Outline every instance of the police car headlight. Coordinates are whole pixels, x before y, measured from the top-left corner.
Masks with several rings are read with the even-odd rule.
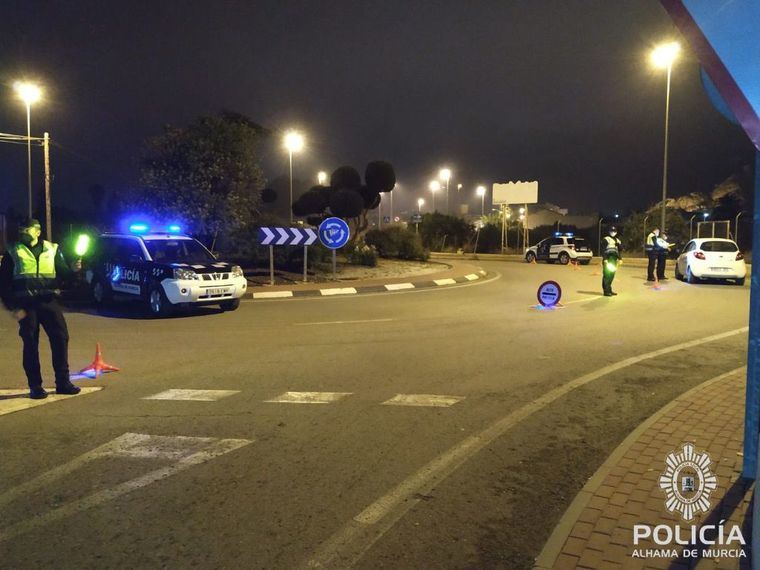
[[[193,270],[181,269],[174,269],[174,278],[180,280],[197,280],[198,276]]]
[[[241,267],[237,265],[236,265],[231,268],[231,273],[233,277],[242,277],[244,276],[243,271]]]

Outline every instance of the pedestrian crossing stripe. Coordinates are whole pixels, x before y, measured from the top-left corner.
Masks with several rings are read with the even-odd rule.
[[[348,392],[292,392],[288,391],[270,400],[265,400],[266,403],[281,403],[304,404],[324,404],[333,403],[343,398],[352,394]]]
[[[399,394],[381,404],[383,405],[408,406],[427,407],[450,407],[466,398],[459,396],[424,394]]]
[[[52,403],[60,401],[69,400],[84,395],[99,391],[103,387],[82,387],[79,395],[60,395],[50,392],[47,398],[39,400],[29,399],[29,388],[5,389],[0,390],[0,415],[3,415]]]
[[[162,392],[142,398],[145,400],[167,400],[190,401],[203,401],[210,402],[219,400],[223,398],[231,396],[240,392],[239,390],[205,390],[183,389],[169,389]]]

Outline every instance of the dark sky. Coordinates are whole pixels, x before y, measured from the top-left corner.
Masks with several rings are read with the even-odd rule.
[[[0,21],[0,132],[25,132],[24,106],[13,97],[12,80],[22,76],[36,79],[45,86],[45,100],[33,109],[33,134],[48,130],[63,148],[53,150],[56,200],[80,196],[94,182],[114,189],[134,182],[140,142],[167,123],[182,124],[198,116],[232,108],[275,130],[297,127],[307,135],[307,151],[296,158],[296,175],[305,178],[346,163],[362,168],[371,159],[387,159],[395,165],[400,185],[395,197],[396,209],[424,194],[428,181],[443,164],[450,166],[475,205],[474,186],[495,181],[538,179],[540,198],[579,211],[640,208],[656,200],[660,190],[665,82],[664,73],[650,68],[647,57],[652,45],[678,35],[658,1],[526,1],[486,0],[418,1],[414,0],[350,1],[42,2],[5,0]],[[708,191],[728,175],[739,158],[753,156],[745,134],[714,111],[702,90],[697,62],[687,50],[674,68],[671,133],[671,192]],[[0,205],[13,201],[25,204],[25,155],[23,147],[3,144],[0,148]],[[286,173],[287,157],[274,139],[265,150],[265,175],[271,179]]]

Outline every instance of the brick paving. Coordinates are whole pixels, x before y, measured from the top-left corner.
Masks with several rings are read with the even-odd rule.
[[[744,548],[748,558],[688,559],[682,557],[683,546],[658,546],[649,541],[633,545],[633,524],[679,526],[689,532],[691,525],[717,524],[725,518],[724,528],[728,529],[734,524],[740,525],[745,539],[750,542],[750,530],[752,487],[748,481],[741,479],[745,378],[746,371],[740,370],[713,379],[684,394],[652,417],[616,450],[580,493],[555,530],[537,561],[537,568],[573,569],[640,568],[707,568],[712,569],[749,568],[749,544]],[[717,488],[710,496],[709,513],[700,513],[691,521],[682,520],[678,512],[668,512],[665,506],[665,495],[658,485],[659,477],[666,469],[665,458],[669,453],[681,450],[685,442],[693,443],[697,452],[706,452],[711,460],[710,469],[717,478]],[[675,548],[680,555],[675,558],[633,558],[634,549],[646,549]]]

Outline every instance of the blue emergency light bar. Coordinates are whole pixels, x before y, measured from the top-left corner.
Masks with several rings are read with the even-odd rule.
[[[569,237],[574,237],[574,233],[570,232],[565,233],[559,232],[555,232],[554,235],[556,237],[560,237],[564,236]]]
[[[180,233],[182,230],[180,225],[176,224],[172,224],[168,226],[167,231],[170,233]]]
[[[132,233],[144,233],[148,231],[148,225],[144,223],[134,223],[129,226],[129,231]]]

